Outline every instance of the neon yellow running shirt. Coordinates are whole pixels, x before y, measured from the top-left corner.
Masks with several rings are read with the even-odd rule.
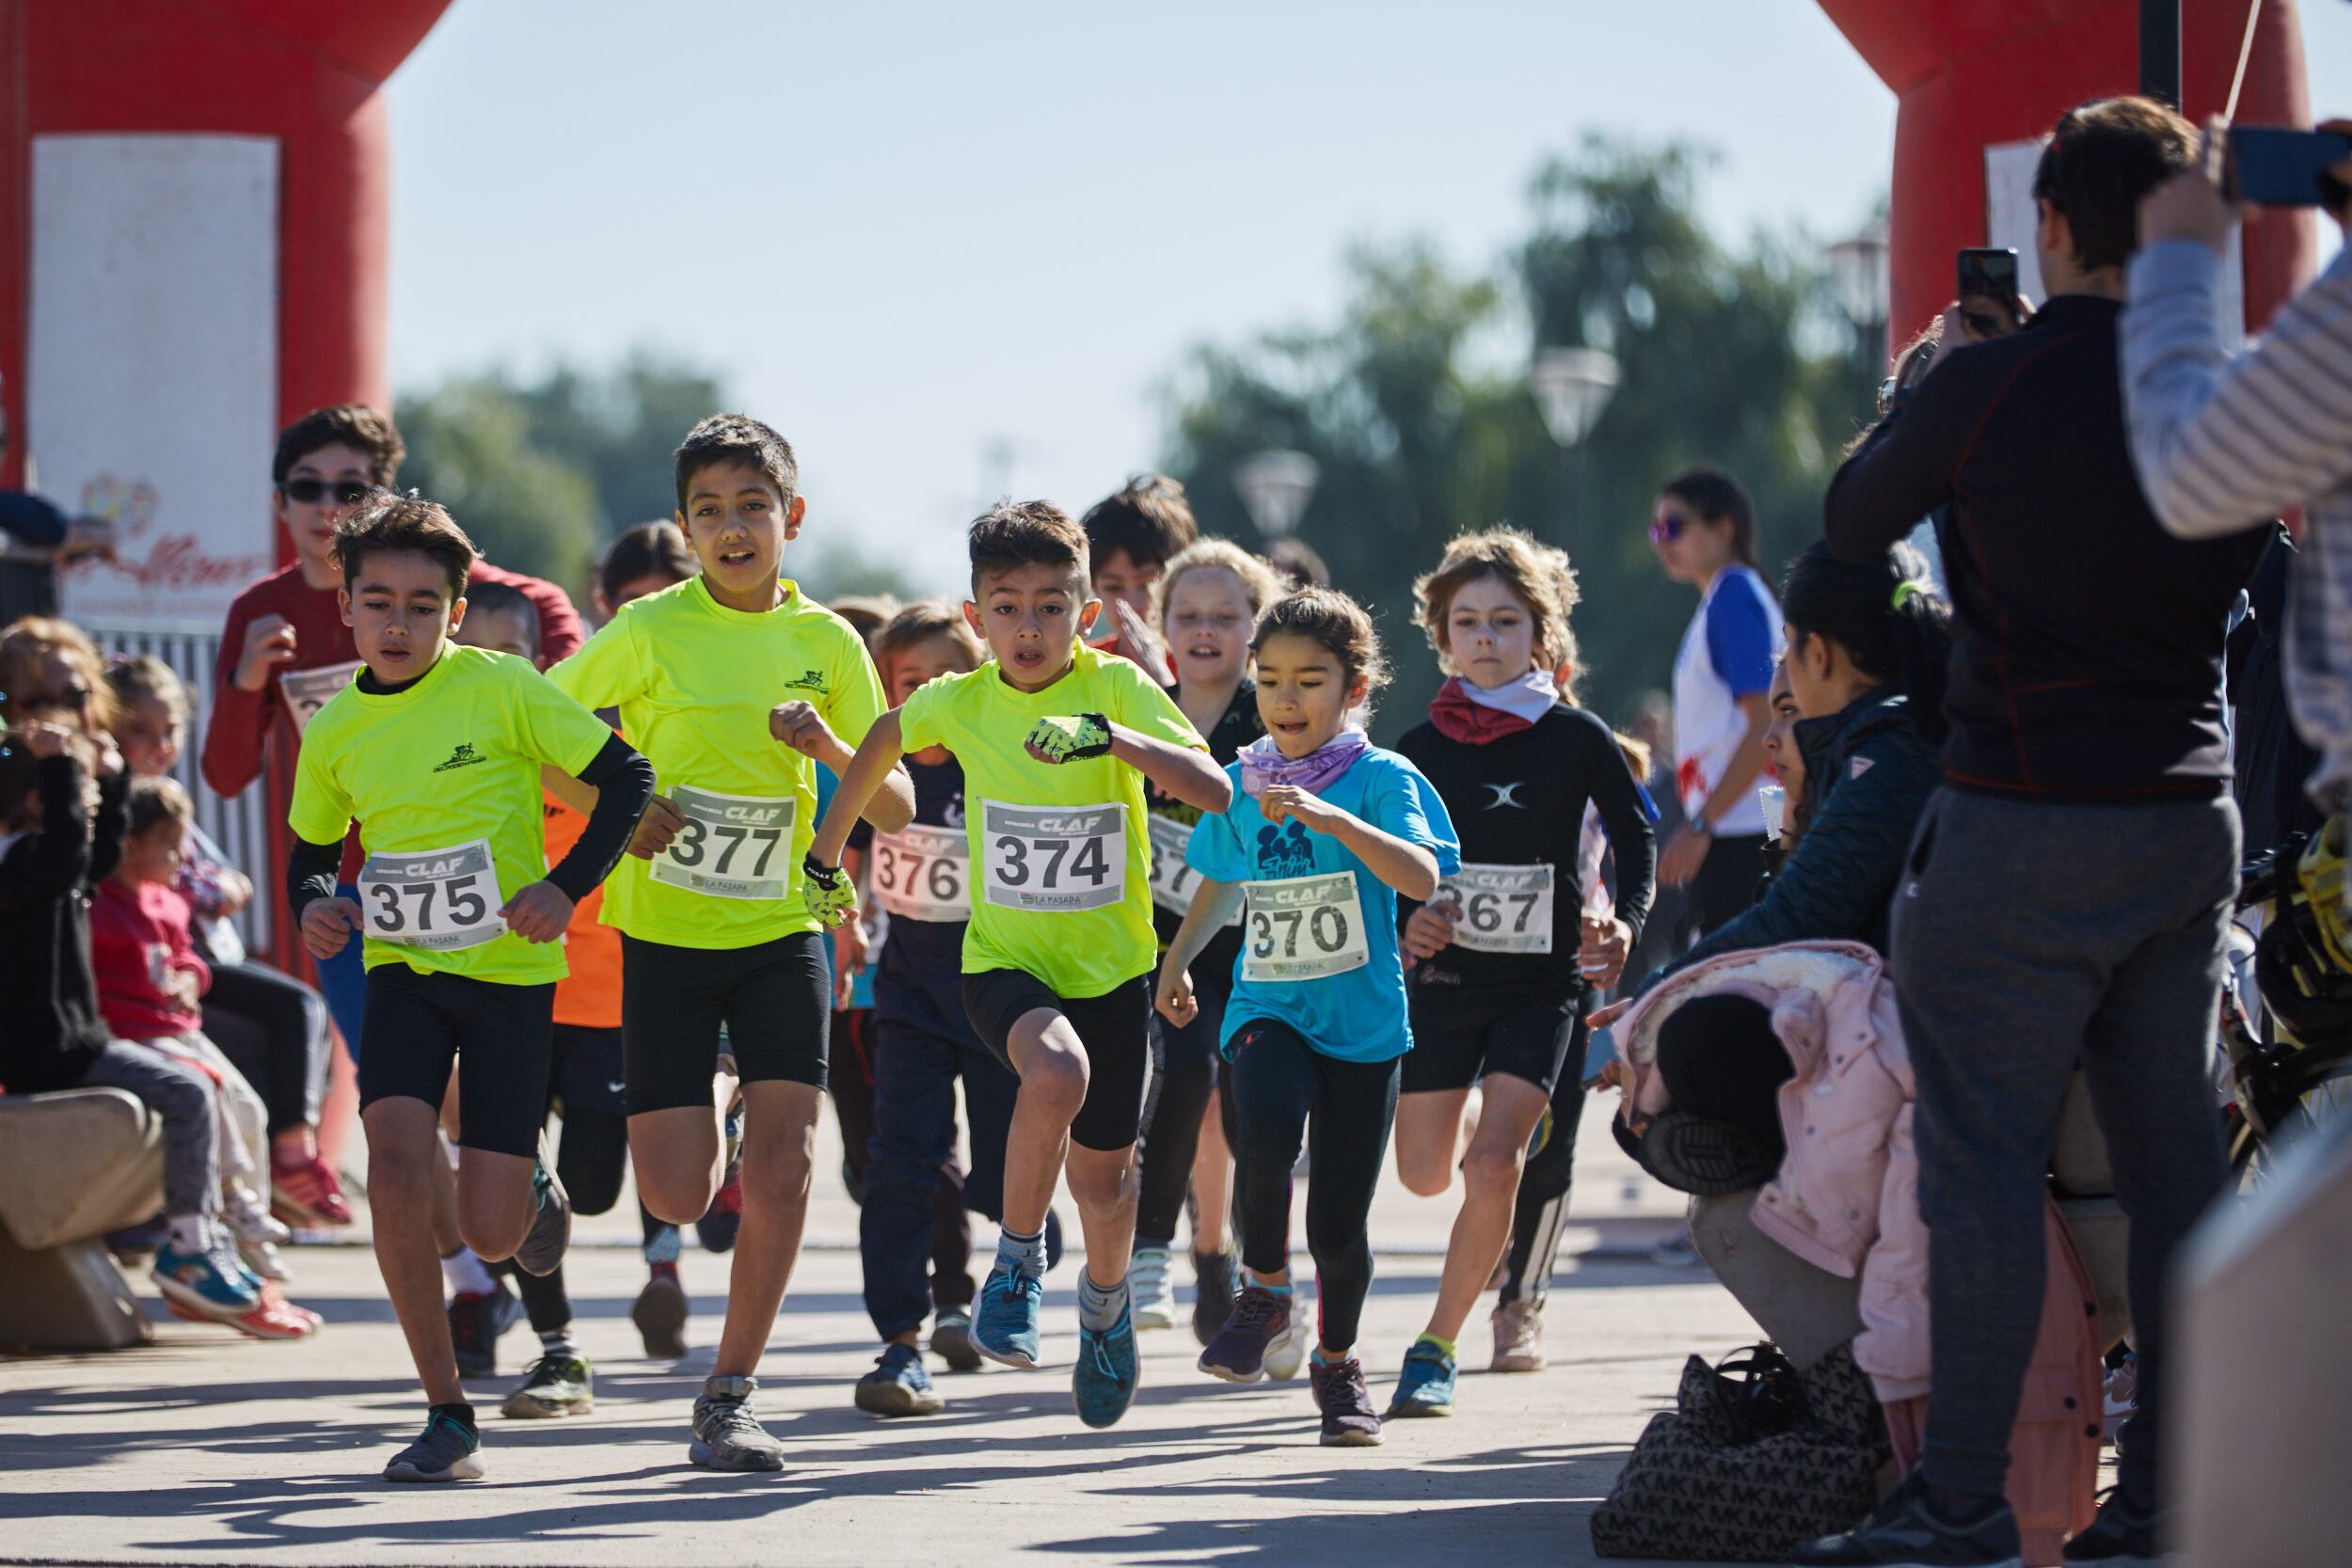
[[[1095,712],[1146,736],[1205,752],[1206,746],[1171,699],[1132,661],[1079,645],[1070,671],[1041,692],[1023,692],[1004,680],[994,660],[969,673],[938,677],[914,692],[899,710],[902,743],[908,752],[944,744],[963,768],[965,822],[973,869],[972,911],[961,954],[964,974],[1008,969],[1025,971],[1068,1000],[1101,996],[1155,966],[1144,775],[1108,754],[1053,766],[1030,757],[1024,743],[1039,719]]]
[[[392,963],[505,984],[532,985],[563,980],[568,970],[562,943],[534,944],[505,931],[496,912],[519,888],[546,878],[540,768],[545,764],[575,775],[589,767],[613,732],[519,657],[451,644],[427,673],[397,694],[371,694],[353,682],[319,707],[304,731],[288,824],[300,840],[339,845],[357,817],[367,857],[359,877],[368,970]]]
[[[677,802],[690,821],[671,848],[650,862],[628,855],[608,882],[602,922],[641,940],[705,950],[737,949],[820,927],[805,908],[801,866],[817,824],[816,763],[771,737],[768,716],[776,704],[810,701],[842,742],[854,749],[887,705],[865,644],[846,621],[809,600],[787,579],[783,603],[760,614],[727,609],[695,578],[631,602],[548,676],[587,707],[618,707],[623,734],[656,768],[659,792]]]

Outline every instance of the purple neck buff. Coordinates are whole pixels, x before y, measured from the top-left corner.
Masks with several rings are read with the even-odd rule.
[[[1371,748],[1363,731],[1350,727],[1305,756],[1294,759],[1284,756],[1270,736],[1263,737],[1239,751],[1243,792],[1252,797],[1261,797],[1269,785],[1292,785],[1318,796],[1341,777]]]

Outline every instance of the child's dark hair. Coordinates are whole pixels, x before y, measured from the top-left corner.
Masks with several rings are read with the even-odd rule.
[[[1181,483],[1157,473],[1134,475],[1123,488],[1091,507],[1081,521],[1093,562],[1098,565],[1122,550],[1138,568],[1163,564],[1196,541],[1200,532]]]
[[[2124,96],[2087,102],[2068,111],[2059,120],[2038,163],[2031,193],[2067,219],[2076,264],[2086,269],[2122,265],[2137,247],[2138,203],[2156,184],[2194,165],[2199,144],[2198,129],[2179,115],[2150,98]]]
[[[1258,620],[1249,647],[1254,657],[1275,635],[1302,636],[1320,644],[1339,661],[1351,687],[1360,675],[1365,681],[1365,706],[1390,680],[1390,670],[1371,616],[1349,595],[1333,588],[1311,587],[1291,593],[1266,608]]]
[[[194,806],[185,791],[178,783],[167,777],[137,777],[131,782],[128,794],[129,835],[136,837],[167,819],[187,824],[194,821]]]
[[[405,445],[390,419],[364,404],[351,403],[314,409],[285,428],[278,436],[272,467],[273,483],[282,487],[295,465],[314,451],[334,445],[347,446],[367,454],[369,483],[379,487],[390,486],[405,455]]]
[[[701,570],[682,531],[674,522],[664,519],[640,523],[624,531],[609,547],[598,568],[599,583],[608,604],[616,607],[622,589],[648,576],[661,576],[676,583],[696,576]]]
[[[978,594],[983,577],[1038,563],[1074,571],[1090,581],[1088,534],[1052,501],[1041,500],[1001,503],[971,523],[967,531],[974,594]]]
[[[190,703],[184,684],[167,663],[151,654],[115,657],[107,666],[107,680],[126,714],[132,704],[146,700],[157,701],[170,710],[176,723],[186,724],[190,715]]]
[[[370,556],[389,553],[414,553],[425,556],[446,570],[452,588],[452,599],[465,596],[471,566],[480,552],[443,507],[412,492],[405,495],[379,494],[364,502],[336,528],[332,558],[342,573],[346,590],[356,591],[360,567]]]
[[[986,652],[959,610],[943,599],[925,599],[903,606],[872,636],[872,655],[886,688],[891,681],[891,661],[935,636],[948,636],[956,640],[970,657],[975,668],[986,660]]]
[[[525,640],[534,658],[541,648],[542,624],[537,607],[522,590],[509,583],[484,581],[471,585],[466,592],[469,617],[487,614],[515,616],[523,630]]]
[[[1329,585],[1332,579],[1328,566],[1320,553],[1295,534],[1276,538],[1267,546],[1264,557],[1268,563],[1295,588]]]
[[[1791,650],[1802,649],[1806,637],[1820,636],[1836,644],[1863,676],[1894,686],[1907,697],[1913,723],[1931,741],[1940,741],[1947,730],[1943,706],[1951,642],[1949,609],[1934,593],[1925,558],[1902,542],[1859,564],[1840,561],[1824,543],[1817,543],[1790,562],[1782,594]]]
[[[1741,563],[1755,569],[1758,562],[1756,520],[1753,500],[1742,485],[1725,470],[1701,464],[1682,470],[1661,484],[1660,493],[1680,499],[1709,524],[1730,523],[1732,554]]]
[[[755,467],[774,486],[783,504],[788,508],[797,494],[797,460],[787,441],[766,423],[739,413],[720,413],[702,420],[688,434],[674,452],[674,467],[679,514],[687,513],[691,482],[700,470],[716,465],[739,463]]]

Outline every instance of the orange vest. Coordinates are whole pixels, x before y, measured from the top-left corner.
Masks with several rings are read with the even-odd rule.
[[[553,1022],[569,1026],[607,1029],[620,1028],[622,1022],[622,957],[619,932],[599,921],[604,888],[600,885],[579,902],[565,938],[569,974],[556,986]],[[550,867],[559,863],[583,833],[588,818],[548,795],[544,802],[546,849]]]

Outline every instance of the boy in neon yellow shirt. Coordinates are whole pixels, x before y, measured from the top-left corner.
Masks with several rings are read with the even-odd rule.
[[[853,895],[837,863],[854,817],[905,752],[945,744],[965,769],[967,828],[977,885],[963,946],[964,1006],[980,1039],[1022,1080],[1005,1154],[1003,1223],[996,1263],[981,1291],[972,1339],[983,1355],[1022,1369],[1039,1365],[1046,1207],[1064,1166],[1088,1240],[1073,1402],[1086,1425],[1107,1428],[1129,1408],[1139,1372],[1126,1278],[1135,1218],[1133,1153],[1149,1082],[1150,977],[1155,965],[1144,782],[1207,813],[1226,810],[1231,784],[1174,703],[1136,664],[1081,644],[1102,607],[1091,595],[1086,534],[1050,502],[1001,505],[970,528],[973,595],[963,611],[993,657],[977,672],[932,680],[875,724],[850,767],[809,853],[812,905],[832,924],[845,917]]]
[[[886,705],[870,657],[851,627],[779,577],[784,549],[806,514],[791,448],[771,427],[739,415],[716,415],[696,425],[675,453],[679,524],[703,568],[700,576],[632,601],[548,677],[590,708],[618,707],[622,731],[652,761],[662,792],[638,844],[650,857],[628,863],[607,889],[601,921],[622,932],[624,1064],[631,1156],[641,1197],[657,1218],[678,1225],[703,1217],[723,1178],[724,1148],[711,1088],[723,1026],[741,1079],[745,1118],[741,1170],[743,1210],[717,1360],[694,1409],[691,1462],[717,1470],[780,1470],[783,1447],[761,1428],[750,1406],[758,1365],[798,1256],[810,1182],[810,1142],[826,1082],[831,985],[820,926],[803,899],[802,866],[815,826],[817,762],[842,770]],[[868,816],[885,832],[902,829],[914,815],[913,785],[902,768],[875,779]]]
[[[388,1481],[433,1481],[480,1478],[479,1433],[459,1381],[430,1217],[439,1116],[453,1065],[459,1076],[458,1227],[474,1252],[544,1275],[557,1264],[569,1233],[569,1212],[543,1145],[555,985],[567,972],[562,939],[576,905],[618,862],[653,792],[653,768],[589,711],[556,689],[527,661],[448,641],[463,616],[473,546],[443,509],[426,500],[380,494],[338,526],[339,603],[365,668],[318,709],[306,732],[290,808],[289,908],[313,958],[326,960],[363,934],[367,1022],[373,1043],[358,1069],[376,1258],[432,1407],[423,1434],[387,1466]],[[574,777],[598,793],[591,822],[559,865],[548,870],[537,792],[543,768]],[[366,856],[355,901],[335,893],[344,838],[357,817]]]

